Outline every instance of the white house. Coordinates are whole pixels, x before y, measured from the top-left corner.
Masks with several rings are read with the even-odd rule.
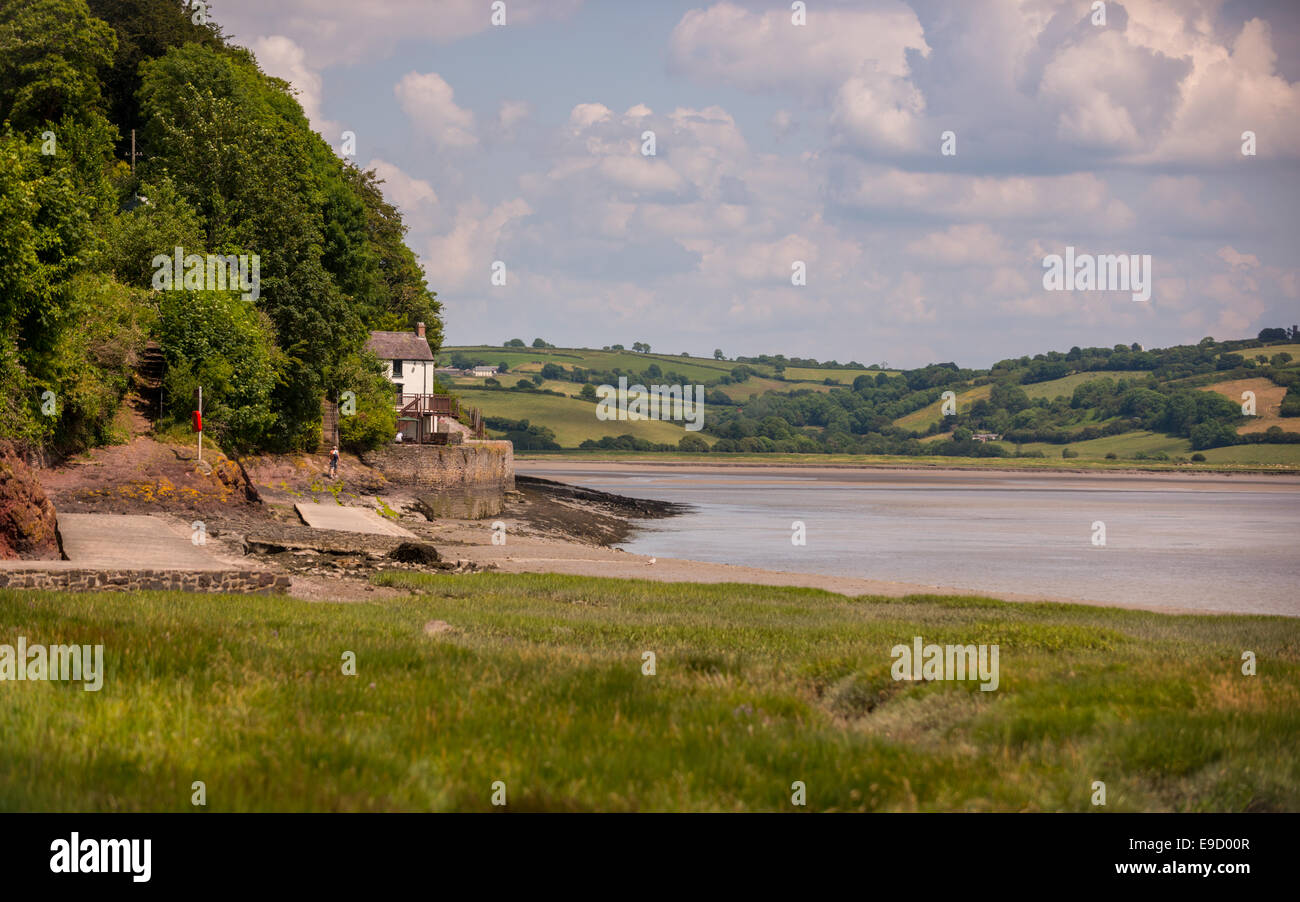
[[[372,331],[365,347],[385,363],[387,377],[394,387],[394,405],[400,442],[445,444],[453,439],[460,441],[465,434],[482,436],[481,419],[471,410],[475,425],[471,428],[461,425],[457,420],[461,413],[458,403],[450,394],[435,394],[436,363],[425,336],[425,323],[418,323],[414,332]]]
[[[470,375],[477,377],[492,377],[497,375],[497,367],[486,365],[475,365],[470,371]]]
[[[395,393],[400,403],[400,395],[425,395],[434,393],[435,361],[425,336],[425,323],[417,323],[415,332],[395,332],[379,331],[371,332],[366,348],[374,353],[385,364],[387,378],[395,385]]]

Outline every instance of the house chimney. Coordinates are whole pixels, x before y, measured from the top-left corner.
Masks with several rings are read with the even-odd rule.
[[[421,338],[425,338],[426,327],[424,322],[418,322],[416,325],[416,332],[417,336]]]

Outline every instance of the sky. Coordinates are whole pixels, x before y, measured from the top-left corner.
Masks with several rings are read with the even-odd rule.
[[[563,347],[648,343],[655,352],[754,356],[763,353],[911,367],[944,360],[983,368],[1001,359],[1079,346],[1164,346],[1254,335],[1263,327],[1299,323],[1300,5],[1292,0],[919,0],[691,3],[618,0],[213,0],[208,10],[234,42],[252,49],[264,71],[291,83],[314,127],[344,156],[346,131],[356,136],[352,162],[378,173],[409,226],[408,241],[443,304],[447,345],[543,339]],[[1132,291],[1045,287],[1045,260],[1069,248],[1077,255],[1150,255],[1150,300],[1134,301]]]

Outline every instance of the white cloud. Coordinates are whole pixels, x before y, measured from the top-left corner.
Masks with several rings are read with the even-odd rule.
[[[509,132],[520,122],[529,116],[531,112],[531,107],[526,101],[506,100],[500,104],[498,115],[498,125],[504,132]]]
[[[793,26],[789,6],[754,13],[730,2],[720,2],[706,9],[688,11],[674,29],[669,42],[669,61],[674,68],[702,80],[722,81],[749,91],[781,91],[828,96],[852,75],[866,79],[907,77],[909,71],[905,53],[911,48],[925,54],[930,51],[915,13],[902,2],[871,3],[867,9],[850,10],[829,8],[820,3],[808,12],[807,25]]]
[[[499,258],[499,244],[504,234],[518,220],[534,212],[528,203],[520,197],[489,208],[476,198],[457,207],[453,226],[448,233],[432,238],[428,243],[424,267],[431,284],[442,288],[455,289],[469,287],[486,289],[490,282],[492,262]],[[503,260],[507,268],[507,286],[510,282],[511,260]]]
[[[1010,255],[1001,238],[987,224],[956,224],[941,232],[934,232],[909,243],[906,248],[908,253],[923,260],[940,265],[970,265],[993,266],[1007,261]]]
[[[322,111],[323,89],[321,75],[307,64],[304,49],[291,38],[279,34],[255,39],[250,45],[263,71],[272,76],[289,82],[297,92],[297,99],[312,126],[326,138],[327,142],[337,146],[342,128],[338,123],[324,118]]]
[[[795,128],[795,123],[792,115],[788,110],[780,109],[775,112],[769,119],[769,124],[773,132],[777,138],[783,137],[791,132]]]
[[[1171,52],[1181,52],[1192,60],[1193,69],[1180,86],[1180,96],[1170,125],[1150,152],[1134,154],[1134,160],[1142,163],[1195,161],[1224,165],[1241,160],[1241,133],[1249,129],[1257,134],[1257,155],[1263,158],[1294,158],[1300,154],[1300,83],[1290,83],[1276,71],[1276,57],[1268,24],[1258,18],[1246,22],[1229,47],[1207,40],[1203,33],[1194,31],[1170,38]]]
[[[806,26],[793,25],[788,7],[754,13],[728,1],[686,13],[674,29],[669,48],[671,66],[702,81],[720,81],[754,92],[793,93],[814,106],[830,107],[833,131],[852,146],[892,151],[913,150],[918,146],[925,98],[909,80],[908,50],[924,55],[931,52],[915,13],[901,2],[877,2],[864,9],[815,8],[808,13]],[[772,123],[779,136],[789,129],[789,114],[777,114]]]
[[[453,88],[436,72],[422,74],[413,71],[406,74],[394,87],[394,92],[401,107],[419,131],[431,137],[440,148],[463,149],[473,147],[478,143],[473,113],[455,104]]]
[[[615,185],[640,192],[673,192],[679,190],[683,183],[681,176],[667,163],[657,158],[644,157],[638,154],[619,157],[607,156],[600,161],[599,171],[607,180]]]
[[[1232,246],[1224,246],[1217,251],[1217,255],[1234,269],[1258,268],[1260,264],[1259,258],[1252,254],[1242,254],[1238,252]]]
[[[573,107],[570,114],[569,121],[574,130],[583,130],[598,122],[607,121],[612,118],[612,111],[601,103],[580,103]]]
[[[339,64],[350,65],[365,59],[388,56],[402,42],[414,41],[447,44],[491,29],[491,7],[485,0],[384,0],[380,2],[359,2],[349,0],[220,0],[214,12],[225,32],[249,47],[262,34],[293,34],[316,68]],[[582,0],[508,0],[507,28],[569,18],[582,6]]]
[[[438,198],[433,187],[428,181],[412,177],[396,165],[380,158],[371,159],[366,169],[373,169],[384,183],[382,190],[387,200],[399,208],[407,225],[414,230],[428,228],[430,224],[430,212],[438,203]]]

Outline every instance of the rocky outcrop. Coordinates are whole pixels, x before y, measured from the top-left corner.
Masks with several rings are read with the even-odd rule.
[[[56,531],[56,515],[55,510],[35,474],[8,441],[0,441],[0,559],[56,560],[61,558]]]
[[[441,557],[433,546],[424,543],[412,542],[403,542],[388,554],[388,558],[404,563],[433,565],[441,562]]]

